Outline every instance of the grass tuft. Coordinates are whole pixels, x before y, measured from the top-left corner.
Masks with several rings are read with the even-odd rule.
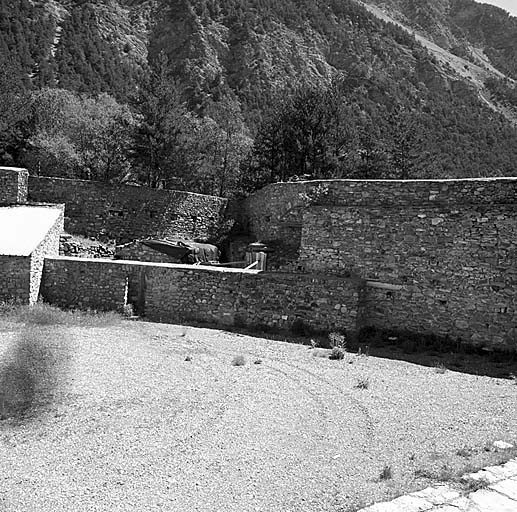
[[[360,378],[359,378],[355,386],[355,388],[360,389],[368,389],[370,385],[370,378],[368,377],[362,377]]]
[[[241,355],[237,355],[232,359],[232,363],[230,363],[234,366],[244,366],[246,363],[245,357]]]
[[[463,490],[469,493],[472,493],[485,488],[489,486],[490,482],[485,478],[475,479],[471,478],[467,478],[462,481],[462,486]]]
[[[393,477],[391,466],[387,465],[386,465],[381,472],[379,478],[381,480],[391,480]]]
[[[472,449],[467,448],[463,447],[465,448],[461,448],[456,451],[456,455],[466,458],[469,458],[473,453]]]
[[[440,363],[436,365],[434,369],[435,373],[442,374],[446,373],[447,371],[447,367],[442,363]]]
[[[329,359],[334,360],[340,360],[344,359],[346,353],[344,349],[340,347],[333,347],[331,352],[329,356]]]

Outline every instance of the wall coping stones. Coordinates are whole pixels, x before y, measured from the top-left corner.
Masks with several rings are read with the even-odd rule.
[[[507,177],[490,177],[468,178],[436,179],[363,179],[359,180],[355,179],[305,180],[286,182],[277,182],[268,185],[261,190],[271,187],[275,187],[281,185],[312,184],[353,183],[406,183],[438,183],[471,182],[486,182],[509,181],[517,181],[517,176],[511,176]]]
[[[15,167],[10,167],[0,166],[0,172],[4,172],[21,173],[26,173],[28,172],[27,169],[23,168]]]
[[[369,287],[374,288],[383,289],[393,291],[399,291],[405,288],[401,285],[379,282],[375,281],[367,280],[365,284]]]
[[[143,267],[151,267],[170,268],[194,272],[209,272],[218,273],[241,274],[259,274],[263,272],[259,270],[235,268],[198,265],[149,262],[143,262],[132,260],[118,260],[103,258],[85,258],[69,256],[55,256],[57,257],[46,258],[50,260],[69,261],[74,261],[86,264],[98,264],[107,263],[120,266]]]
[[[48,179],[60,182],[74,184],[83,184],[87,186],[100,186],[107,189],[132,189],[136,190],[141,189],[146,190],[150,190],[154,193],[167,195],[178,193],[193,196],[214,198],[219,199],[224,199],[218,196],[197,193],[183,190],[171,189],[156,189],[144,186],[144,185],[116,184],[93,180],[86,180],[65,178],[50,176],[43,176],[35,175],[30,177]]]

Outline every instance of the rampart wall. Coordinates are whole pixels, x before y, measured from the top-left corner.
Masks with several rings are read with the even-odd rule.
[[[140,295],[129,289],[139,283],[145,296],[145,315],[150,320],[168,322],[204,322],[225,326],[269,327],[281,330],[291,328],[296,321],[317,330],[345,329],[352,332],[356,330],[358,299],[362,282],[337,276],[312,274],[263,273],[256,271],[182,265],[60,257],[46,259],[43,278],[42,297],[53,304],[64,307],[122,310],[129,294]]]
[[[180,191],[160,190],[128,185],[112,185],[99,182],[30,176],[29,181],[29,197],[30,201],[65,203],[65,230],[70,233],[99,238],[110,239],[123,243],[139,238],[156,237],[160,238],[175,237],[191,239],[208,239],[215,233],[221,224],[226,204],[226,199]]]
[[[25,203],[27,200],[28,184],[28,174],[27,170],[19,168],[0,167],[0,205],[19,204]]]
[[[365,298],[365,323],[381,327],[447,335],[474,344],[503,348],[517,348],[517,178],[416,181],[339,181],[271,185],[246,201],[251,229],[264,241],[273,240],[286,236],[286,230],[298,218],[299,244],[295,258],[290,264],[300,271],[359,275],[363,279],[394,285],[391,289],[371,288]],[[280,244],[280,251],[293,254],[291,247]]]

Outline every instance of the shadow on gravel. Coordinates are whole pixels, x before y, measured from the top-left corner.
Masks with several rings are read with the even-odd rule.
[[[517,352],[489,350],[459,342],[455,342],[445,337],[400,331],[384,330],[368,327],[363,329],[355,336],[348,336],[344,332],[347,352],[403,361],[436,368],[438,373],[446,370],[496,378],[513,379],[517,383]],[[223,330],[239,335],[331,349],[329,333],[314,330],[302,322],[295,322],[289,332],[271,328],[266,325],[246,326],[236,325],[229,327],[215,326],[211,323],[188,321],[188,326]],[[184,328],[188,329],[186,323]]]
[[[346,337],[346,348],[348,352],[408,362],[435,368],[439,373],[447,370],[502,379],[514,379],[517,385],[517,353],[506,351],[491,351],[465,344],[454,342],[447,338],[400,331],[391,331],[372,328],[363,328],[356,337]],[[235,334],[286,342],[332,349],[328,334],[314,331],[305,325],[295,324],[291,332],[279,331],[260,325],[252,328],[237,326],[224,329]],[[196,323],[195,326],[205,328],[215,328],[212,324]]]
[[[67,336],[65,330],[58,327],[26,326],[19,334],[13,345],[9,348],[0,360],[0,420],[10,419],[19,422],[29,421],[49,407],[54,400],[61,384],[65,380],[68,363]]]
[[[438,373],[442,373],[447,370],[497,378],[516,379],[517,373],[517,353],[503,350],[488,350],[482,347],[476,347],[465,343],[453,341],[446,337],[419,334],[402,331],[389,331],[372,328],[366,328],[361,330],[356,340],[349,348],[359,350],[372,356],[405,361],[412,363],[436,368]]]

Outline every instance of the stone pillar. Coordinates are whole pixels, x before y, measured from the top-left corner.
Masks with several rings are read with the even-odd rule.
[[[28,187],[28,171],[22,168],[6,167],[0,167],[0,205],[26,204],[27,201]]]
[[[266,246],[260,242],[255,242],[246,247],[246,262],[247,266],[249,266],[256,262],[256,264],[252,269],[261,270],[266,270],[267,262],[267,254],[268,250]]]

